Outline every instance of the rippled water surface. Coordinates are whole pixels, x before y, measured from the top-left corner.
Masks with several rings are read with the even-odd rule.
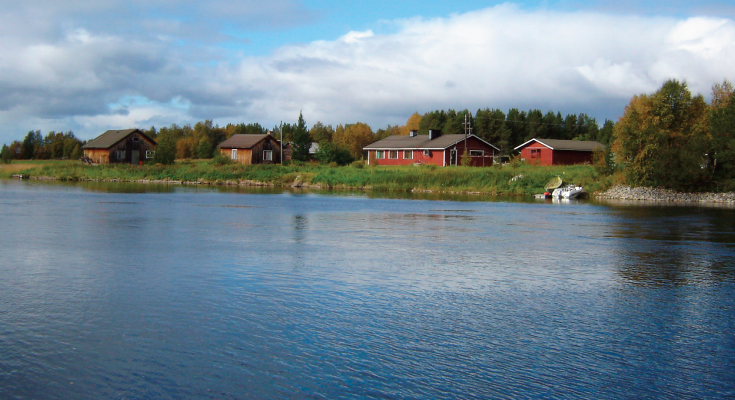
[[[407,198],[370,198],[362,194],[302,194],[276,191],[241,192],[198,188],[92,184],[77,185],[0,181],[0,240],[0,399],[114,399],[385,398],[394,399],[481,398],[735,398],[735,209],[689,207],[656,207]]]

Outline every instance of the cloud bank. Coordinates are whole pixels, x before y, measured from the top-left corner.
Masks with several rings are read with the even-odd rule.
[[[319,18],[298,4],[283,0],[268,3],[216,1],[211,9],[180,9],[174,1],[132,2],[120,16],[134,18],[136,7],[153,9],[123,28],[125,18],[112,24],[109,9],[124,3],[112,0],[81,3],[72,10],[55,2],[31,1],[36,6],[17,6],[0,18],[0,122],[0,143],[22,138],[28,130],[73,130],[87,140],[107,129],[171,125],[213,119],[217,123],[258,122],[268,127],[295,120],[302,109],[308,124],[366,122],[375,128],[404,123],[410,114],[438,109],[527,108],[588,114],[600,120],[619,117],[632,95],[654,91],[669,77],[688,81],[692,91],[708,95],[712,84],[733,78],[735,59],[735,21],[726,18],[700,17],[681,18],[541,10],[525,11],[511,4],[436,19],[415,18],[385,22],[378,27],[390,33],[350,32],[337,39],[282,46],[267,56],[246,57],[247,44],[227,33],[243,29],[260,29],[270,17],[291,25],[304,23],[304,12],[315,21]],[[36,21],[23,28],[17,18],[35,13]]]

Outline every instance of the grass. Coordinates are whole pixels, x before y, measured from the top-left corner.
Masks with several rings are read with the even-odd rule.
[[[216,165],[208,160],[181,160],[172,165],[109,165],[89,166],[76,161],[40,161],[24,163],[19,162],[0,167],[0,174],[10,176],[6,171],[21,172],[34,176],[43,176],[63,180],[103,180],[136,181],[147,180],[160,181],[169,180],[218,184],[252,181],[279,186],[291,185],[298,178],[303,184],[334,188],[353,188],[387,191],[400,191],[421,190],[443,192],[473,192],[493,194],[530,195],[543,192],[544,185],[557,174],[567,183],[582,185],[589,191],[604,190],[613,183],[614,177],[599,177],[593,167],[584,165],[547,167],[523,165],[513,166],[435,168],[431,166],[348,166],[338,167],[306,163],[301,165],[261,165],[247,166],[235,164]]]

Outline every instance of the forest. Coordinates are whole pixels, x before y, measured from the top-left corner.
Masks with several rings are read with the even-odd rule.
[[[595,164],[598,173],[606,175],[619,174],[625,183],[637,186],[652,186],[694,191],[708,189],[735,190],[735,104],[732,84],[727,81],[712,86],[712,103],[707,104],[702,95],[692,95],[686,83],[671,79],[667,81],[655,93],[635,95],[617,122],[606,120],[602,124],[585,114],[569,114],[564,116],[559,112],[534,110],[523,111],[514,108],[506,112],[491,108],[478,109],[474,114],[467,110],[437,110],[409,116],[404,125],[388,126],[375,130],[363,122],[330,126],[317,121],[309,129],[301,113],[295,123],[284,123],[269,129],[256,122],[219,126],[209,120],[183,125],[142,129],[158,142],[155,163],[170,164],[176,159],[213,159],[218,144],[235,134],[259,134],[268,133],[293,145],[293,160],[305,161],[309,158],[308,149],[312,142],[319,142],[319,151],[313,156],[319,163],[344,165],[363,158],[362,147],[391,135],[407,135],[412,129],[426,135],[430,129],[440,129],[446,134],[465,134],[465,120],[469,121],[468,131],[500,148],[503,154],[512,155],[513,148],[532,138],[598,141],[607,146],[604,154],[598,154]],[[38,131],[29,131],[24,139],[1,147],[2,162],[9,162],[15,159],[77,159],[82,155],[81,146],[85,143],[76,138],[72,132],[49,132],[45,137]]]
[[[583,114],[562,116],[560,112],[555,113],[550,111],[545,114],[538,110],[521,111],[512,109],[505,113],[499,109],[478,109],[474,115],[467,110],[457,111],[452,109],[431,111],[422,115],[415,113],[408,118],[405,125],[388,126],[375,131],[367,124],[359,122],[332,127],[317,121],[308,130],[301,114],[296,123],[285,123],[269,129],[258,123],[227,124],[221,127],[208,120],[191,125],[172,125],[168,127],[142,129],[145,133],[159,142],[163,141],[172,144],[176,159],[203,158],[212,158],[217,144],[236,134],[261,134],[269,132],[277,138],[296,145],[317,142],[332,155],[339,153],[344,160],[360,159],[364,146],[391,135],[407,135],[410,130],[418,130],[419,134],[428,134],[428,129],[440,129],[446,134],[465,133],[465,115],[470,122],[470,132],[499,147],[504,154],[510,155],[514,147],[533,137],[578,140],[594,140],[608,144],[612,135],[614,122],[606,120],[601,128],[595,119]],[[3,148],[9,159],[46,159],[77,158],[81,156],[81,147],[84,143],[74,137],[72,131],[64,134],[51,131],[45,137],[38,131],[30,131],[22,141],[16,141]],[[74,153],[75,145],[79,145],[78,152]]]

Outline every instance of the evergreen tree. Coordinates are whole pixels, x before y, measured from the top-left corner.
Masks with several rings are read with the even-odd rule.
[[[305,161],[309,159],[309,151],[312,140],[306,128],[306,125],[301,112],[300,113],[297,124],[293,132],[293,147],[292,158],[297,161]]]
[[[8,146],[4,144],[1,149],[0,152],[0,161],[5,164],[10,164],[12,160],[13,156]]]

